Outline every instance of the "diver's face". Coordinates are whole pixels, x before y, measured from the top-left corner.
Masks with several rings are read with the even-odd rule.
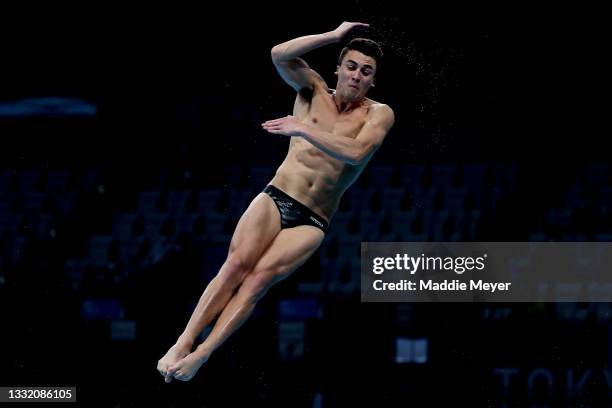
[[[358,51],[354,50],[349,50],[345,55],[341,63],[337,68],[338,82],[336,88],[336,93],[340,95],[344,100],[351,102],[364,98],[369,89],[373,84],[376,67],[376,62],[372,57],[365,55]]]

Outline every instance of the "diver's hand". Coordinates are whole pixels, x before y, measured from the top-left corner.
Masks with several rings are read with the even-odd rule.
[[[349,32],[353,29],[357,27],[362,27],[366,28],[369,27],[369,24],[362,23],[358,22],[344,22],[338,26],[333,32],[335,34],[337,41],[339,41]]]
[[[288,136],[299,136],[303,135],[304,131],[304,124],[299,121],[298,119],[291,115],[281,118],[265,121],[267,122],[262,123],[262,128],[267,131],[274,134],[278,134]]]

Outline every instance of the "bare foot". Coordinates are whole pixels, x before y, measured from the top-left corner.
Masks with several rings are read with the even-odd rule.
[[[210,356],[196,351],[186,356],[177,362],[169,368],[168,373],[178,380],[184,381],[188,381],[192,379],[195,375],[199,369],[208,359]]]
[[[191,352],[191,346],[186,344],[182,344],[176,343],[167,352],[158,362],[157,369],[164,378],[165,376],[165,382],[170,383],[172,376],[169,372],[169,368],[174,364],[181,360]]]

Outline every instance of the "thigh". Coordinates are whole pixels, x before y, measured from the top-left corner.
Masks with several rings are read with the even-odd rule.
[[[256,264],[251,274],[258,275],[265,275],[270,281],[270,285],[284,279],[310,258],[319,247],[323,241],[325,234],[318,228],[311,226],[299,226],[291,228],[284,229],[277,235]]]
[[[277,235],[281,229],[280,214],[274,202],[271,197],[264,193],[260,193],[255,197],[239,220],[231,240],[229,251],[230,254],[238,255],[245,264],[253,266],[261,256]]]

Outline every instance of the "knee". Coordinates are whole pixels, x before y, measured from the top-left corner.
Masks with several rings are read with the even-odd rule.
[[[235,286],[241,283],[252,268],[252,265],[247,260],[245,256],[236,251],[230,251],[224,264],[223,273],[220,277],[224,282]]]

